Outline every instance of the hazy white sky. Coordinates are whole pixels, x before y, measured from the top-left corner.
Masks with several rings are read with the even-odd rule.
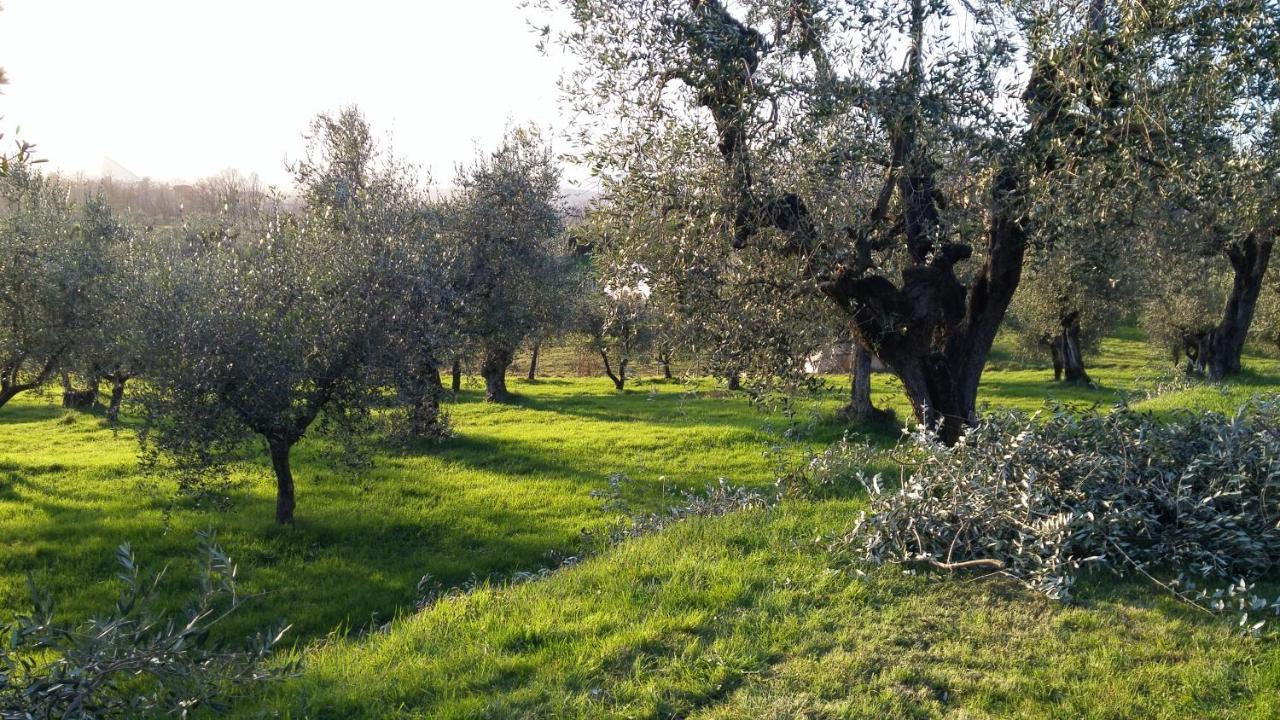
[[[435,180],[448,182],[455,162],[471,159],[477,142],[484,148],[495,143],[510,120],[559,127],[556,83],[562,59],[540,55],[515,0],[5,0],[0,15],[0,64],[11,79],[0,98],[1,125],[9,138],[15,125],[55,170],[98,175],[107,156],[140,176],[162,179],[196,179],[229,168],[258,173],[266,182],[288,185],[284,160],[298,155],[301,133],[314,113],[357,102],[380,134],[390,134],[398,155],[430,169]]]

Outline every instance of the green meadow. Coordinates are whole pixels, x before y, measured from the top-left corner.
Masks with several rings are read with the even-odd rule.
[[[168,568],[161,586],[163,600],[176,607],[191,587],[197,532],[210,529],[239,566],[251,602],[221,630],[230,637],[285,620],[300,673],[238,704],[241,717],[609,717],[788,718],[899,717],[1280,717],[1280,635],[1243,639],[1227,619],[1205,616],[1143,582],[1093,577],[1072,606],[1053,603],[1006,582],[905,574],[893,568],[865,572],[827,547],[856,522],[862,501],[853,489],[824,500],[788,498],[775,508],[679,522],[662,531],[603,548],[591,540],[624,517],[605,497],[613,477],[630,512],[654,511],[719,480],[768,491],[779,476],[846,432],[892,444],[893,430],[847,427],[834,418],[848,391],[848,378],[830,376],[827,390],[784,407],[755,405],[708,382],[639,380],[618,394],[607,379],[574,377],[574,352],[544,352],[542,378],[510,382],[520,400],[506,407],[486,404],[474,380],[447,407],[456,436],[435,444],[378,443],[367,463],[354,464],[325,438],[308,438],[297,450],[298,523],[284,528],[273,523],[273,489],[264,453],[247,455],[218,497],[178,497],[172,479],[140,472],[134,419],[113,430],[96,414],[64,411],[51,396],[22,396],[0,411],[0,620],[25,607],[27,575],[57,598],[60,615],[75,620],[106,609],[117,591],[113,549],[128,541],[146,569]],[[1038,410],[1053,402],[1088,408],[1126,401],[1159,413],[1186,407],[1230,411],[1252,395],[1280,392],[1280,362],[1253,354],[1244,377],[1224,387],[1178,381],[1163,357],[1132,331],[1107,339],[1090,364],[1096,387],[1057,386],[1045,368],[1023,364],[999,347],[979,396],[991,408]],[[907,405],[887,374],[875,376],[873,400],[906,418]],[[588,547],[598,552],[532,579],[512,582],[518,575],[556,567]],[[423,585],[444,590],[447,596],[417,612]]]

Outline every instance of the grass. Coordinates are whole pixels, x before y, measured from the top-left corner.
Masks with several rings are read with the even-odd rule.
[[[303,674],[241,709],[247,718],[269,711],[289,717],[876,717],[880,716],[1275,717],[1280,660],[1274,639],[1243,641],[1221,620],[1198,618],[1145,586],[1099,582],[1077,606],[1061,607],[993,583],[940,582],[883,571],[857,578],[817,540],[848,529],[860,509],[857,497],[823,502],[789,501],[776,511],[692,521],[620,546],[542,580],[504,588],[500,582],[413,615],[418,580],[428,574],[444,587],[546,567],[583,547],[583,535],[618,519],[590,494],[607,487],[610,474],[622,473],[628,502],[640,510],[660,507],[676,493],[724,478],[756,488],[846,430],[832,418],[848,390],[848,378],[832,377],[828,393],[798,402],[793,418],[763,412],[704,383],[640,382],[618,395],[607,379],[546,378],[511,383],[522,399],[509,407],[486,406],[472,383],[449,408],[458,435],[440,445],[377,446],[371,469],[345,469],[324,440],[308,439],[297,449],[298,526],[281,529],[272,524],[272,493],[264,458],[237,469],[226,508],[175,501],[169,481],[139,475],[133,430],[111,431],[94,415],[64,412],[47,398],[23,397],[0,410],[0,618],[25,605],[27,573],[54,593],[66,618],[85,618],[114,598],[112,549],[127,540],[149,568],[172,564],[163,592],[173,604],[188,585],[196,531],[211,528],[243,569],[245,589],[262,595],[225,630],[232,635],[286,618],[306,661]],[[1090,369],[1097,388],[1053,384],[1050,371],[1004,360],[984,377],[982,398],[993,407],[1041,408],[1048,398],[1079,405],[1108,404],[1129,396],[1157,413],[1185,406],[1231,409],[1250,394],[1280,390],[1280,362],[1248,357],[1249,374],[1225,390],[1199,384],[1143,400],[1166,362],[1131,333],[1107,339]],[[873,382],[875,401],[907,417],[907,405],[886,374]],[[554,374],[572,352],[544,351],[543,370]],[[388,632],[360,632],[394,619]]]

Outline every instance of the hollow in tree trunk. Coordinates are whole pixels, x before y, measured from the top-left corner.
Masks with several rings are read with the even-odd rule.
[[[277,437],[268,439],[269,448],[274,472],[277,482],[276,513],[276,523],[281,524],[290,524],[294,522],[294,510],[295,506],[294,483],[290,465],[290,451],[293,444],[286,439]]]
[[[984,266],[966,288],[954,273],[954,263],[970,258],[973,250],[967,245],[949,243],[935,249],[926,237],[913,253],[914,264],[903,270],[901,287],[883,277],[843,274],[822,285],[824,292],[850,312],[856,341],[872,349],[901,380],[917,421],[937,434],[939,440],[950,445],[958,440],[965,428],[976,422],[976,403],[979,381],[993,342],[1020,279],[1027,238],[1021,212],[1026,178],[1008,168],[998,174],[992,185],[992,207]]]
[[[451,370],[451,390],[455,395],[459,393],[461,389],[462,368],[461,367],[461,359],[454,359]]]
[[[486,385],[486,400],[490,402],[507,402],[511,397],[506,384],[506,372],[512,361],[514,353],[509,348],[488,348],[480,370]]]
[[[537,368],[538,364],[540,349],[540,342],[538,342],[533,345],[531,353],[531,357],[526,378],[528,381],[532,381],[536,379]]]
[[[626,379],[626,370],[628,362],[625,357],[619,359],[618,366],[618,372],[615,374],[606,351],[602,350],[600,352],[606,375],[611,379],[617,391],[624,390]]]

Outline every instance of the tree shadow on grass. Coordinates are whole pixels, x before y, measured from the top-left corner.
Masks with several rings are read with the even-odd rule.
[[[51,403],[16,402],[12,401],[0,409],[0,425],[12,425],[43,422],[53,420],[64,415],[67,411]]]

